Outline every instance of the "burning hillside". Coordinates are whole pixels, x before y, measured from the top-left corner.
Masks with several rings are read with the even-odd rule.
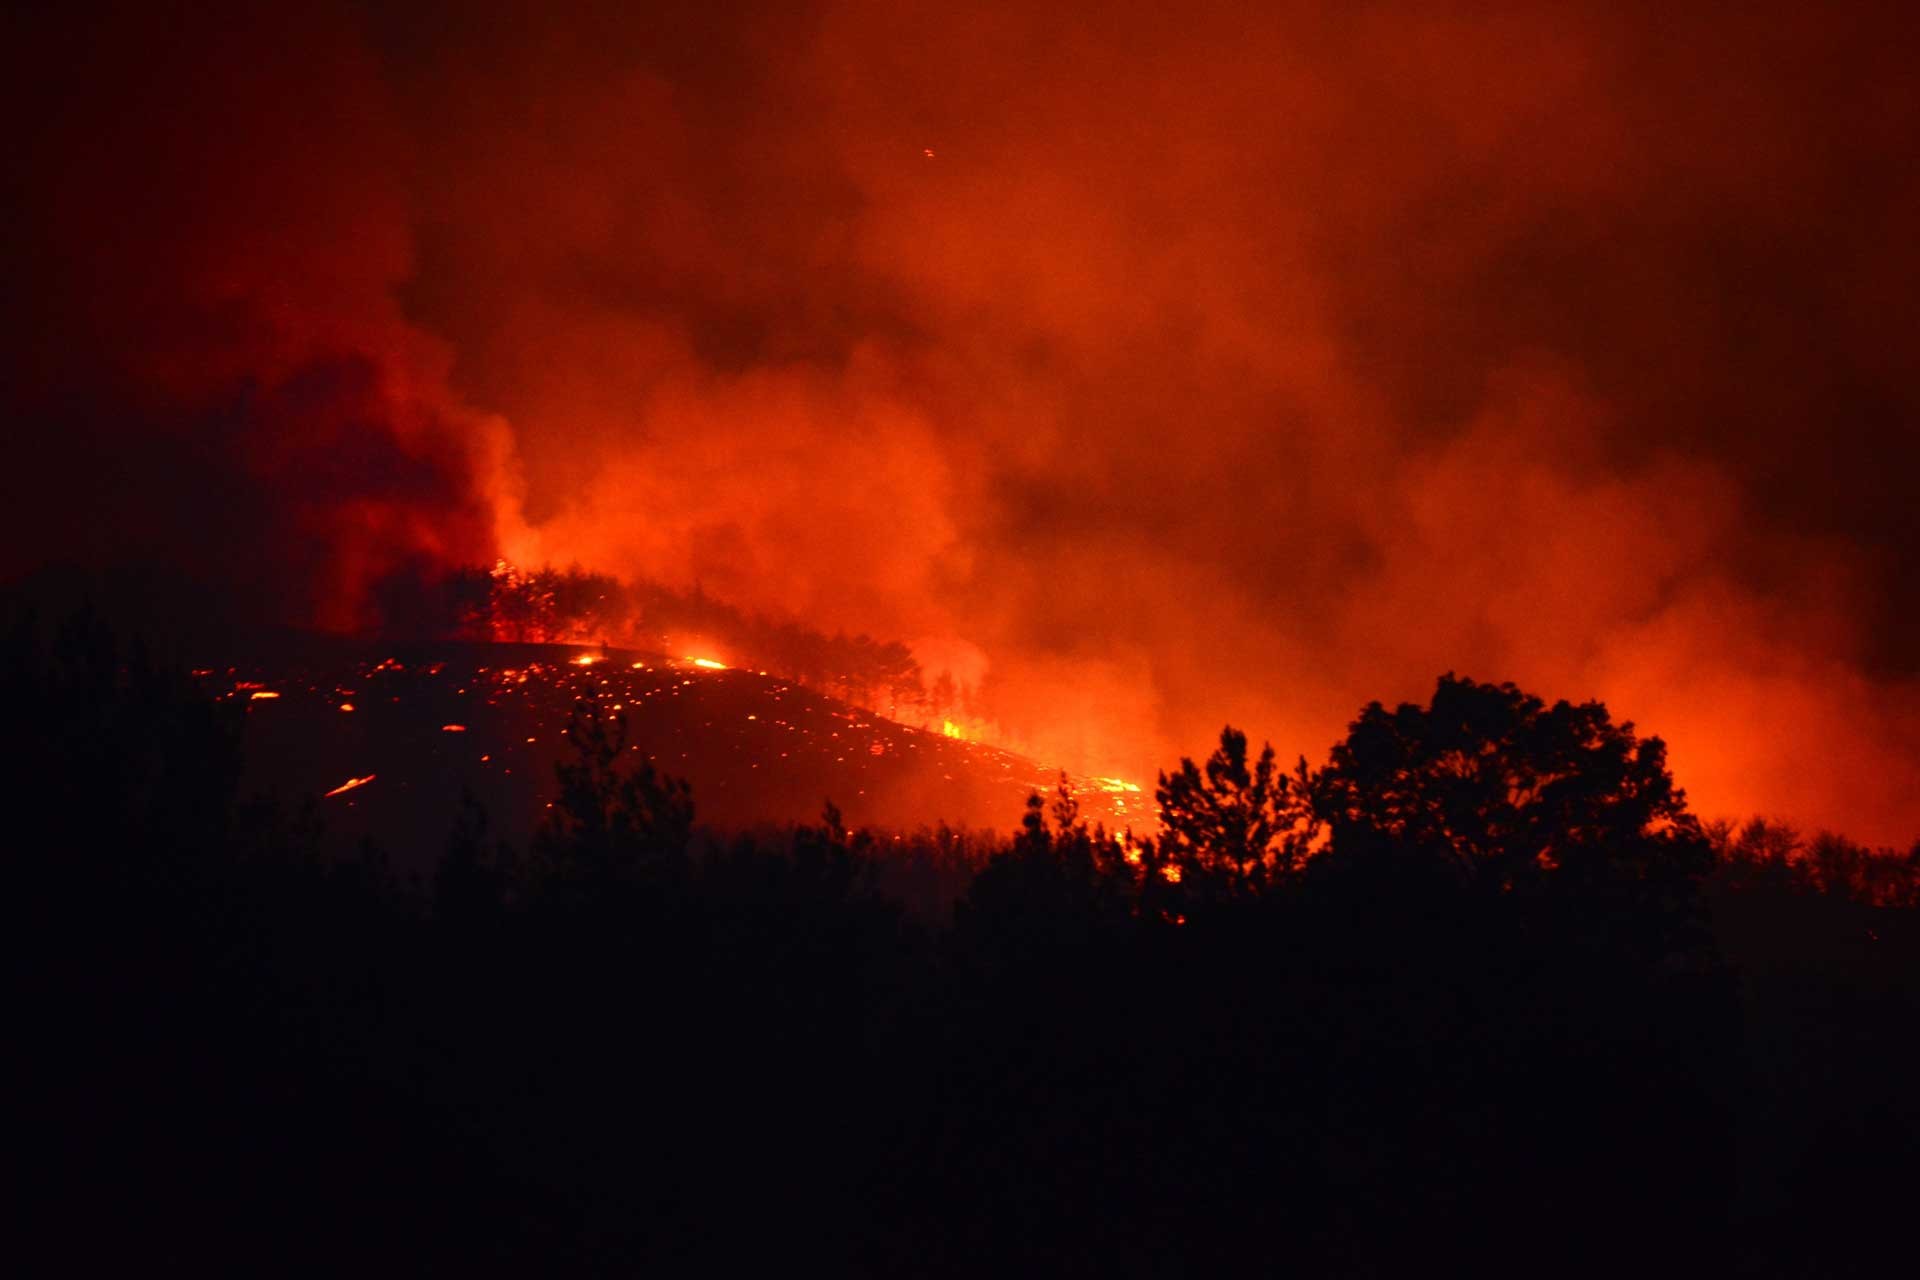
[[[1010,828],[1031,791],[1051,792],[1058,776],[1045,765],[994,746],[899,722],[785,679],[725,665],[714,658],[556,645],[451,644],[377,653],[346,643],[273,663],[197,669],[196,676],[215,697],[245,702],[249,788],[318,800],[334,838],[397,850],[438,850],[466,791],[480,800],[500,832],[528,831],[555,795],[554,765],[570,754],[564,730],[575,703],[587,696],[629,721],[628,751],[643,752],[658,769],[691,782],[700,821],[724,829],[816,819],[828,799],[854,824],[906,830],[941,821],[957,826]],[[1148,825],[1152,811],[1136,784],[1115,778],[1073,779],[1087,816],[1115,830]]]

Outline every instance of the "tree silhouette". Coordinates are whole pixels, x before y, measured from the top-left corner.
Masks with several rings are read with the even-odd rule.
[[[441,920],[457,928],[468,928],[493,922],[506,907],[516,886],[512,882],[515,869],[511,849],[504,840],[489,844],[489,816],[471,789],[463,791],[461,806],[445,850],[436,868],[433,885],[434,910]]]
[[[1312,805],[1312,778],[1302,757],[1291,777],[1278,769],[1273,748],[1268,744],[1250,768],[1246,735],[1230,726],[1222,730],[1220,744],[1202,768],[1186,757],[1172,775],[1161,773],[1156,791],[1164,833],[1155,844],[1158,863],[1176,868],[1180,899],[1192,903],[1254,898],[1269,894],[1296,875],[1312,848],[1319,827]]]
[[[1006,850],[994,854],[976,876],[956,910],[955,925],[968,947],[995,964],[1056,952],[1123,929],[1131,920],[1135,870],[1127,863],[1121,843],[1099,827],[1089,827],[1082,819],[1067,776],[1062,773],[1050,804],[1034,792],[1027,800],[1021,831]]]
[[[1403,704],[1393,711],[1372,702],[1336,747],[1316,789],[1316,805],[1331,827],[1334,853],[1347,862],[1388,853],[1402,871],[1426,871],[1468,890],[1533,899],[1579,900],[1588,923],[1640,933],[1639,942],[1654,949],[1689,945],[1697,936],[1696,889],[1712,862],[1710,844],[1666,766],[1665,745],[1658,737],[1639,738],[1630,722],[1615,724],[1601,702],[1547,704],[1509,684],[1484,684],[1448,674],[1440,679],[1430,706]]]
[[[644,885],[677,882],[685,876],[694,810],[690,789],[683,780],[658,773],[646,759],[621,767],[628,753],[626,714],[606,715],[595,692],[577,702],[565,734],[578,759],[554,766],[560,792],[534,844],[534,857],[552,893],[589,902],[623,896]]]

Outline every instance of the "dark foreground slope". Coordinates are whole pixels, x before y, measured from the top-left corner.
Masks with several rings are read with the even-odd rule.
[[[412,891],[373,860],[319,857],[286,811],[240,800],[246,713],[81,631],[48,655],[8,654],[3,806],[14,826],[3,898],[13,1070],[8,1143],[23,1182],[13,1253],[70,1273],[137,1267],[216,1273],[724,1274],[767,1268],[875,1275],[1282,1273],[1318,1274],[1860,1275],[1906,1248],[1905,1196],[1914,1172],[1917,982],[1913,915],[1786,896],[1713,902],[1718,933],[1653,950],[1593,924],[1623,908],[1586,887],[1527,896],[1437,879],[1405,842],[1334,848],[1280,893],[1181,896],[1092,836],[1065,807],[1031,819],[972,879],[950,929],[930,931],[873,890],[874,844],[830,826],[690,854],[670,797],[623,766],[589,771],[515,858],[468,832],[443,850],[429,891]],[[1222,847],[1200,842],[1177,883],[1196,890]]]

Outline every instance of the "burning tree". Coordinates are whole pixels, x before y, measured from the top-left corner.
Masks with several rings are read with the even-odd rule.
[[[667,653],[683,653],[688,637],[703,637],[730,654],[731,664],[754,668],[827,691],[844,700],[903,719],[912,711],[927,712],[928,697],[919,663],[907,645],[866,635],[828,634],[795,623],[754,617],[706,595],[699,587],[683,592],[641,580],[626,582],[578,567],[523,570],[502,559],[491,567],[459,570],[445,580],[445,615],[454,619],[453,629],[465,639],[505,643],[621,643]],[[953,702],[953,686],[949,677],[944,700]]]

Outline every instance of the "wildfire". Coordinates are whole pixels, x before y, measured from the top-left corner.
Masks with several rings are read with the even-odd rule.
[[[873,783],[909,774],[962,785],[940,802],[973,807],[988,804],[980,795],[999,786],[1007,798],[996,818],[1014,810],[1030,791],[1052,792],[1058,776],[1004,751],[1000,727],[949,700],[908,702],[891,716],[777,677],[756,677],[749,656],[739,668],[719,657],[720,646],[689,635],[662,650],[673,657],[651,657],[579,643],[547,646],[536,661],[521,658],[517,665],[441,664],[411,654],[406,664],[370,653],[343,669],[291,680],[275,673],[230,669],[220,672],[216,692],[245,706],[249,698],[285,701],[297,717],[310,710],[327,720],[331,761],[305,782],[310,794],[334,800],[386,776],[389,786],[409,790],[419,784],[398,778],[411,768],[390,758],[370,757],[351,725],[371,714],[385,727],[414,723],[445,745],[428,753],[438,760],[448,758],[452,734],[473,750],[452,750],[452,767],[469,768],[516,786],[525,772],[520,754],[551,743],[583,687],[590,686],[614,714],[663,717],[664,733],[728,737],[743,778],[804,777],[806,770],[832,771],[834,786],[859,804]],[[1115,830],[1144,821],[1141,787],[1122,778],[1079,775],[1070,781],[1090,815]],[[709,787],[716,792],[741,782],[729,774]],[[367,805],[348,795],[341,810],[367,811]],[[545,755],[535,753],[533,776],[539,778]],[[478,698],[441,701],[455,692]],[[727,680],[701,680],[705,674],[727,674]]]

